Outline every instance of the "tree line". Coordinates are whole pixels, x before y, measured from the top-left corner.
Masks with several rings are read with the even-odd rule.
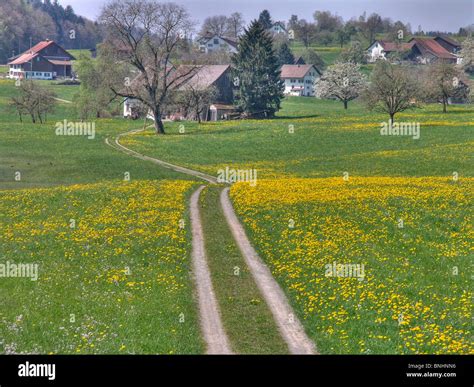
[[[71,6],[64,7],[56,0],[1,0],[0,5],[0,63],[5,63],[10,58],[27,50],[30,46],[48,38],[55,41],[66,49],[95,48],[96,44],[102,40],[102,30],[99,24],[76,14]]]

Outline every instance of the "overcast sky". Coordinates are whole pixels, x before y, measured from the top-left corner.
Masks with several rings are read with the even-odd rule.
[[[268,9],[274,20],[287,21],[293,13],[301,18],[312,19],[312,15],[315,10],[328,10],[341,16],[345,21],[354,16],[359,16],[365,11],[369,14],[376,11],[383,17],[389,17],[394,21],[398,20],[411,23],[412,28],[415,32],[420,24],[423,30],[436,30],[457,32],[460,27],[466,26],[474,22],[474,0],[176,0],[172,1],[186,7],[194,19],[200,22],[207,16],[222,14],[227,15],[235,11],[242,12],[247,22],[257,17],[261,10]],[[96,20],[102,7],[109,0],[60,0],[60,4],[73,6],[77,14],[83,15]]]

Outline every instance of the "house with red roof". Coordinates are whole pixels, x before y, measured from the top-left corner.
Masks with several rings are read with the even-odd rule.
[[[281,73],[280,77],[284,82],[285,89],[283,94],[295,96],[315,96],[314,87],[314,83],[317,77],[321,75],[320,71],[312,64],[298,64],[292,65],[286,64],[281,67]]]
[[[16,79],[54,79],[58,77],[72,77],[72,61],[76,59],[64,49],[52,40],[46,40],[40,42],[31,48],[19,55],[11,59],[9,63],[9,78]]]
[[[392,42],[384,40],[377,40],[372,43],[367,50],[369,62],[374,62],[379,59],[387,59],[388,55],[392,53],[398,53],[403,54],[409,60],[415,63],[426,64],[437,62],[454,63],[459,63],[459,58],[457,54],[460,47],[458,43],[451,39],[439,36],[434,38],[413,38],[406,42]]]
[[[442,62],[456,64],[459,60],[459,56],[449,51],[435,39],[412,38],[408,43],[412,43],[412,47],[410,56],[412,60],[418,63],[425,64],[437,62]]]

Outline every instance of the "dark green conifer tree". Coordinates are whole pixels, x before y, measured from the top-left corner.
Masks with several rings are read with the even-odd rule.
[[[280,109],[284,86],[283,82],[280,78],[280,68],[278,59],[274,50],[271,36],[269,35],[258,21],[253,21],[250,26],[239,40],[238,51],[232,58],[234,70],[234,84],[237,88],[236,93],[236,103],[240,110],[248,117],[273,117],[275,113]]]

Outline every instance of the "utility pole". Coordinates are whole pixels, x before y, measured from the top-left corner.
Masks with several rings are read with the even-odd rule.
[[[33,59],[31,56],[30,61],[30,77],[32,77],[32,69]],[[32,50],[31,52],[32,46],[32,38],[30,35],[30,55],[32,54]]]

